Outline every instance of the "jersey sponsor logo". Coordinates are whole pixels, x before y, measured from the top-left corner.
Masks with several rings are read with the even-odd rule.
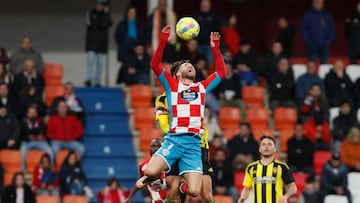
[[[255,184],[259,184],[270,183],[274,184],[276,180],[276,178],[271,176],[264,176],[260,177],[255,177],[254,180]]]
[[[213,168],[211,166],[208,170],[208,172],[214,172]]]
[[[198,97],[198,92],[196,92],[190,89],[186,89],[188,90],[185,90],[180,93],[181,97],[182,100],[190,102],[196,100]]]

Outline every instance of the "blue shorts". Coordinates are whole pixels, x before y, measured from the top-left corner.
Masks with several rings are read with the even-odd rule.
[[[178,160],[179,171],[179,175],[190,172],[203,173],[202,164],[200,142],[200,138],[195,136],[185,135],[169,135],[165,137],[165,141],[161,148],[159,148],[155,154],[160,157],[165,161],[167,165],[169,170],[171,170],[171,166]]]

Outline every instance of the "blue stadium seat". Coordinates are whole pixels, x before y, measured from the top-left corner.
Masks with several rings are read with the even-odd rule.
[[[119,138],[111,137],[84,137],[83,143],[86,148],[86,151],[85,156],[88,157],[105,157],[103,158],[111,157],[119,157],[132,158],[136,158],[135,155],[132,143],[132,141],[131,137],[123,137]]]
[[[100,120],[93,120],[95,121],[88,122],[85,127],[85,135],[96,136],[104,136],[102,135],[111,136],[120,136],[131,137],[131,133],[129,129],[128,122],[123,120],[124,121],[112,121],[106,122],[106,123]]]
[[[119,99],[115,99],[107,100],[107,98],[88,98],[82,100],[84,107],[88,113],[105,113],[114,114],[116,113],[127,114],[127,111],[123,102],[119,102]]]
[[[123,114],[88,114],[86,119],[87,123],[97,123],[101,122],[103,123],[116,121],[119,122],[123,122],[128,120],[128,116]]]

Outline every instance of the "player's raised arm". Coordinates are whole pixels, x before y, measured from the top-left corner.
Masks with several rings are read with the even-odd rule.
[[[154,72],[156,76],[159,76],[161,73],[163,69],[162,64],[162,58],[163,52],[168,41],[170,41],[171,37],[170,32],[171,27],[168,25],[162,29],[162,31],[160,37],[160,41],[156,50],[151,61],[151,67]]]
[[[211,32],[210,37],[210,43],[212,50],[212,52],[214,57],[215,65],[215,69],[216,71],[219,75],[222,80],[226,75],[226,69],[224,60],[219,48],[220,46],[220,39],[221,35],[217,32]]]

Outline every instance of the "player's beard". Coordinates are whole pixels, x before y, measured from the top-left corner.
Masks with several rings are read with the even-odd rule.
[[[187,74],[189,73],[185,71],[183,72],[182,73],[182,78],[191,79],[189,80],[195,81],[195,74],[193,75]]]

